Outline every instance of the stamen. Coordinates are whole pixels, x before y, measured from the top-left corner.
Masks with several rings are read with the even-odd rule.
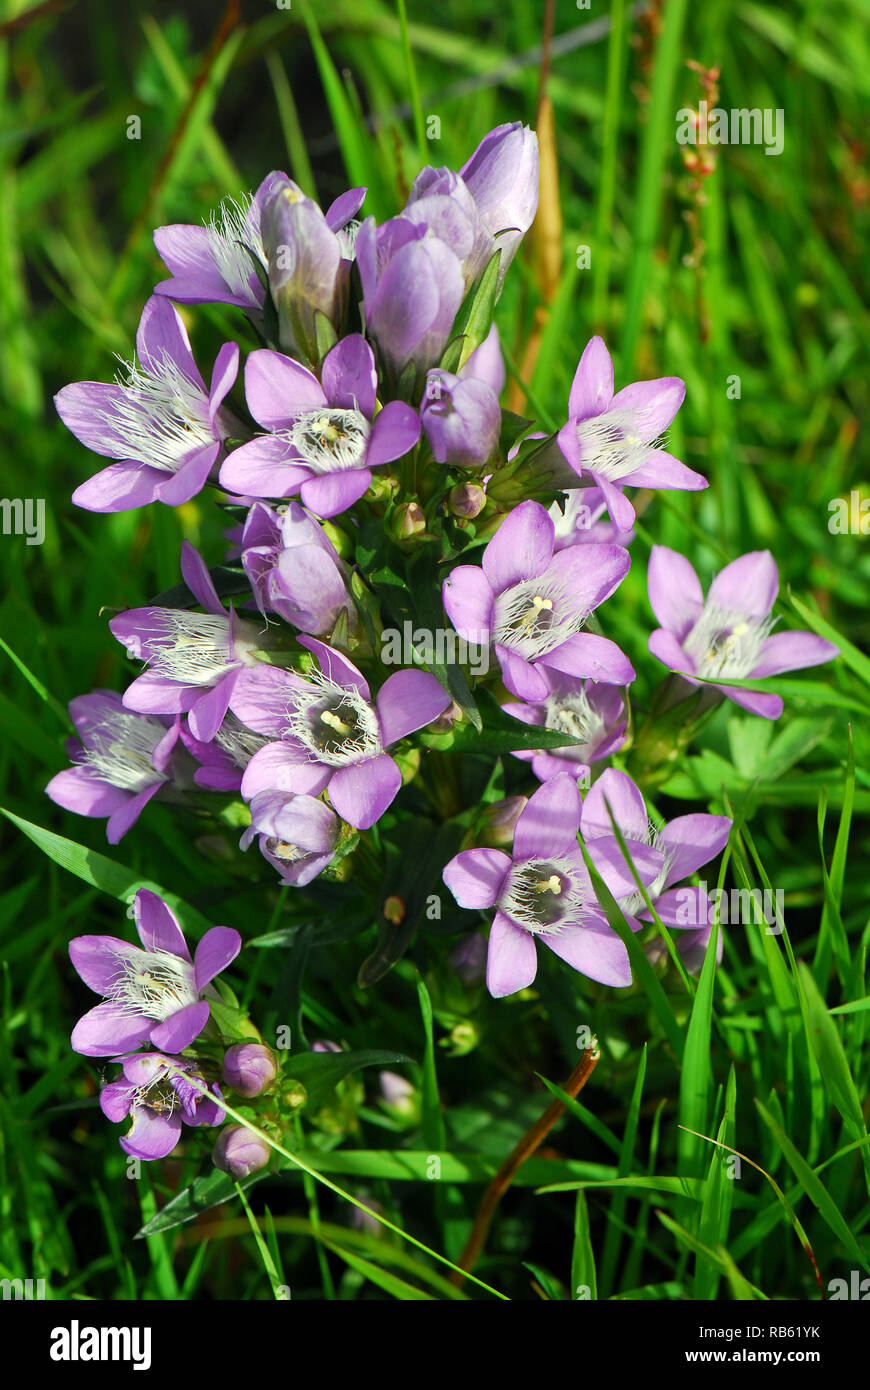
[[[160,610],[161,631],[151,641],[150,663],[153,669],[168,678],[185,683],[205,686],[212,685],[236,666],[237,661],[231,658],[229,642],[229,618],[223,615],[190,613],[182,610]]]
[[[644,464],[652,450],[662,445],[664,436],[658,436],[644,429],[643,415],[633,410],[612,410],[576,424],[577,437],[581,447],[582,466],[615,483]]]
[[[171,953],[164,951],[146,951],[132,947],[127,955],[118,957],[118,973],[112,983],[109,999],[131,1015],[162,1021],[198,998],[192,965]]]
[[[209,247],[223,279],[233,294],[251,298],[252,293],[250,280],[254,267],[248,248],[252,251],[263,267],[267,268],[267,259],[261,237],[258,212],[250,195],[244,195],[237,200],[229,198],[224,200],[212,217],[207,227]]]
[[[164,471],[173,472],[195,452],[214,443],[215,435],[208,414],[208,399],[201,385],[189,379],[164,349],[159,362],[150,364],[147,371],[135,362],[122,363],[124,374],[116,373],[116,384],[121,387],[121,394],[105,409],[96,411],[97,417],[104,428],[104,442],[108,451],[121,457],[132,457]]]
[[[495,641],[514,650],[526,660],[533,660],[553,650],[581,629],[588,615],[577,610],[576,600],[566,582],[557,576],[550,578],[546,574],[534,580],[520,582],[498,595],[495,605]]]
[[[762,646],[775,622],[774,618],[753,619],[708,603],[683,644],[684,649],[693,658],[696,674],[706,679],[716,679],[729,676],[739,679],[747,677],[758,663]]]
[[[305,412],[283,436],[292,446],[308,466],[317,474],[331,473],[362,466],[371,429],[370,423],[358,410],[327,409]]]
[[[92,768],[98,777],[116,787],[134,792],[140,792],[163,776],[153,766],[153,751],[166,733],[165,727],[155,719],[107,707],[105,714],[99,722],[92,725],[85,735],[86,743],[76,760],[80,765]]]
[[[551,861],[531,860],[515,865],[511,873],[507,892],[502,897],[499,906],[516,923],[534,934],[559,934],[568,926],[581,925],[589,905],[573,877],[573,866],[563,860],[557,858]]]
[[[383,751],[377,712],[356,687],[345,688],[328,679],[322,672],[313,671],[309,674],[304,688],[293,692],[287,712],[288,722],[286,736],[297,739],[308,749],[311,761],[337,767],[347,766],[378,755]]]

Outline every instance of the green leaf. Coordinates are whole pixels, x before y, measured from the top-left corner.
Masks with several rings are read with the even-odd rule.
[[[398,1064],[412,1064],[412,1059],[401,1053],[383,1050],[368,1049],[335,1053],[306,1053],[289,1057],[286,1066],[286,1074],[304,1085],[308,1094],[307,1104],[310,1108],[322,1105],[343,1078],[361,1068],[371,1066],[386,1067]]]

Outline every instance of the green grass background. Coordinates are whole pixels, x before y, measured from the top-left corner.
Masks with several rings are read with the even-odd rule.
[[[403,1119],[381,1105],[371,1070],[354,1075],[315,1118],[303,1111],[288,1141],[315,1166],[449,1259],[458,1258],[485,1180],[550,1100],[539,1078],[562,1082],[577,1059],[577,1028],[596,1031],[604,1053],[590,1084],[547,1143],[565,1191],[540,1192],[557,1171],[536,1159],[505,1199],[477,1273],[510,1298],[571,1298],[584,1285],[600,1298],[818,1298],[809,1241],[823,1281],[868,1268],[867,985],[870,772],[869,539],[828,532],[829,500],[865,488],[870,184],[866,169],[870,41],[864,0],[668,1],[658,7],[659,37],[630,5],[556,3],[551,77],[562,228],[561,269],[531,379],[529,413],[559,423],[578,356],[592,331],[602,331],[615,357],[618,383],[666,373],[684,377],[688,393],[669,447],[711,481],[706,494],[655,494],[643,515],[630,574],[606,613],[607,629],[635,662],[641,703],[660,673],[647,651],[646,554],[653,541],[685,550],[705,582],[727,559],[767,546],[780,564],[782,624],[805,627],[787,592],[847,639],[843,660],[799,680],[776,726],[725,707],[656,799],[659,811],[729,810],[739,825],[725,882],[784,890],[786,932],[778,938],[741,926],[725,929],[725,964],[691,989],[667,974],[662,991],[609,992],[549,968],[531,993],[503,1002],[459,985],[425,938],[379,987],[360,991],[355,972],[374,939],[367,920],[311,924],[251,859],[228,858],[231,834],[153,805],[121,846],[107,852],[102,827],[54,808],[42,788],[64,762],[66,700],[99,684],[121,688],[131,673],[99,610],[133,606],[175,583],[182,537],[221,557],[222,520],[202,502],[101,517],[74,509],[68,495],[96,463],[56,420],[50,396],[69,380],[112,377],[115,352],[129,357],[141,305],[162,272],[149,233],[160,222],[199,221],[217,202],[282,167],[325,204],[351,182],[370,185],[368,212],[393,213],[422,161],[458,167],[493,124],[535,118],[543,6],[459,0],[396,7],[387,0],[242,5],[242,18],[209,50],[220,16],[210,4],[52,5],[33,18],[14,0],[0,6],[0,483],[3,496],[46,499],[46,543],[0,536],[0,761],[4,807],[130,869],[113,881],[120,896],[143,877],[250,936],[285,929],[294,949],[253,949],[237,976],[258,1016],[357,1048],[380,1047],[413,1057],[419,1114]],[[69,1028],[88,1001],[65,956],[70,935],[124,929],[123,907],[3,822],[0,850],[0,1075],[0,1277],[45,1278],[51,1297],[265,1299],[283,1282],[297,1299],[448,1298],[442,1267],[392,1233],[352,1226],[350,1204],[312,1180],[288,1173],[250,1191],[260,1241],[235,1200],[184,1226],[134,1241],[135,1232],[204,1165],[193,1148],[129,1182],[115,1132],[96,1109],[97,1069],[68,1051]],[[786,146],[777,158],[752,145],[720,148],[701,213],[704,277],[688,264],[687,183],[675,135],[676,113],[703,95],[687,59],[721,67],[720,106],[783,108]],[[531,248],[514,266],[497,315],[509,357],[521,362],[544,296]],[[190,314],[196,352],[204,364],[242,322],[217,306]],[[725,1153],[692,1129],[747,1155],[736,1178]],[[434,1008],[433,1032],[418,1001],[418,969]],[[441,1182],[426,1180],[426,1155],[443,1154]],[[98,862],[81,855],[80,872],[102,878]],[[440,139],[426,139],[428,117],[440,118]]]

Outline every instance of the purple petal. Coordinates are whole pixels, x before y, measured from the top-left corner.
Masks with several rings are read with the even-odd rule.
[[[232,342],[225,342],[219,350],[213,369],[209,395],[209,423],[214,430],[218,409],[237,378],[240,352],[238,345]]]
[[[675,818],[666,825],[659,839],[659,845],[666,852],[669,862],[666,886],[677,883],[707,863],[723,850],[728,840],[732,823],[728,817],[702,813],[696,813]]]
[[[103,817],[111,814],[130,799],[131,793],[127,790],[115,787],[97,778],[90,769],[83,767],[74,767],[57,773],[45,788],[46,794],[58,805],[77,814],[92,817]]]
[[[355,218],[363,203],[367,190],[366,186],[359,186],[350,189],[340,195],[330,204],[325,213],[325,218],[329,228],[333,231],[341,230],[350,221]]]
[[[262,792],[275,790],[290,793],[303,793],[316,796],[326,787],[332,772],[331,767],[309,761],[309,752],[301,745],[285,740],[268,744],[255,753],[245,768],[241,785],[242,796],[247,801]]]
[[[618,646],[610,640],[596,634],[581,632],[572,636],[542,659],[542,664],[568,674],[618,686],[625,686],[635,679],[635,671],[628,659]]]
[[[91,511],[112,513],[119,512],[146,505],[156,500],[159,488],[167,479],[164,471],[134,461],[126,460],[109,465],[75,489],[71,499],[75,505]]]
[[[812,666],[826,662],[836,657],[840,649],[830,642],[809,631],[784,631],[768,637],[762,647],[759,661],[751,673],[753,679],[771,676],[783,672]]]
[[[472,909],[482,909],[491,907],[498,901],[505,879],[511,867],[511,860],[508,855],[494,848],[477,848],[461,852],[448,862],[443,871],[443,880],[458,904],[462,907]]]
[[[375,406],[377,387],[377,376],[372,349],[360,334],[352,334],[340,340],[328,353],[323,360],[321,377],[323,390],[330,406],[347,410],[354,409],[362,413],[367,419],[371,419]]]
[[[591,476],[595,481],[600,489],[610,516],[619,531],[627,532],[632,529],[635,519],[635,510],[633,504],[625,496],[620,487],[613,484],[607,479],[589,469]]]
[[[178,1144],[182,1123],[181,1116],[177,1111],[170,1114],[156,1113],[141,1104],[133,1108],[133,1126],[119,1141],[121,1148],[130,1155],[148,1161],[156,1160],[167,1156]]]
[[[337,813],[357,830],[369,829],[390,805],[401,787],[402,777],[398,766],[388,754],[382,754],[357,764],[339,769],[333,773],[329,783],[329,798]]]
[[[282,498],[294,492],[312,475],[310,469],[293,461],[292,449],[284,439],[274,435],[263,435],[256,438],[232,451],[222,464],[219,476],[220,487],[239,496]]]
[[[781,696],[767,692],[753,692],[749,690],[717,684],[716,688],[742,708],[761,717],[774,720],[779,718],[783,710],[783,702]]]
[[[177,310],[165,297],[152,295],[144,306],[138,327],[136,343],[138,359],[147,372],[158,375],[164,370],[165,358],[169,357],[189,380],[202,389],[203,396],[207,395],[205,385],[194,360],[186,328]]]
[[[504,645],[496,642],[494,650],[501,669],[503,681],[508,691],[521,699],[531,701],[545,700],[548,693],[548,685],[545,676],[532,664]]]
[[[368,468],[354,468],[338,472],[308,478],[301,484],[301,498],[305,506],[318,516],[327,519],[338,515],[349,508],[364,495],[371,484],[372,478]]]
[[[581,826],[584,840],[603,835],[612,836],[613,832],[606,802],[608,802],[619,829],[625,837],[645,838],[648,827],[648,816],[643,796],[633,780],[624,772],[610,768],[604,771],[584,799]]]
[[[117,1123],[123,1121],[129,1113],[136,1087],[124,1080],[119,1079],[105,1085],[100,1092],[100,1107],[105,1116],[111,1121]]]
[[[703,490],[709,486],[708,481],[703,475],[691,469],[663,449],[652,449],[644,462],[621,479],[621,485],[666,489]]]
[[[232,694],[240,673],[238,669],[230,672],[218,681],[214,687],[203,694],[190,708],[188,723],[194,737],[205,743],[209,743],[216,735],[226,715]]]
[[[387,679],[375,699],[381,726],[382,743],[385,748],[434,720],[450,706],[451,698],[434,675],[427,672],[408,669],[396,672]]]
[[[713,604],[729,612],[748,618],[765,618],[770,612],[777,595],[779,585],[777,566],[770,552],[765,550],[747,553],[726,566],[713,580],[708,593],[708,603]]]
[[[195,980],[197,991],[201,993],[207,984],[229,965],[237,956],[241,948],[241,936],[236,930],[223,926],[217,926],[207,931],[197,946],[194,958]]]
[[[655,630],[649,635],[648,644],[650,652],[672,670],[690,673],[694,672],[694,663],[690,655],[685,652],[678,639],[671,631],[660,628]]]
[[[600,930],[588,924],[566,929],[559,933],[544,934],[541,938],[546,946],[575,969],[589,978],[603,984],[614,987],[624,987],[633,983],[627,951],[621,940],[610,928]]]
[[[230,707],[237,718],[251,730],[268,737],[280,737],[288,725],[294,694],[306,684],[295,674],[274,667],[259,666],[255,668],[242,670],[231,692]]]
[[[495,998],[505,997],[531,985],[536,977],[537,962],[535,942],[533,935],[514,924],[506,915],[499,911],[494,919],[490,933],[487,954],[486,984],[490,994]]]
[[[650,603],[656,617],[663,628],[674,633],[680,642],[685,638],[703,610],[704,596],[696,572],[687,558],[672,549],[658,545],[652,547],[648,569],[648,590]]]
[[[547,576],[556,576],[570,590],[571,601],[579,612],[586,614],[610,597],[620,585],[631,565],[630,555],[623,546],[594,543],[586,545],[575,545],[559,551],[553,558],[547,569]]]
[[[121,939],[109,936],[88,935],[72,939],[69,944],[69,956],[75,970],[91,990],[107,998],[111,993],[113,986],[124,972],[123,960],[130,957],[135,949],[131,944]]]
[[[145,806],[155,795],[162,785],[162,779],[135,794],[114,810],[107,819],[106,834],[108,843],[117,844],[137,820]]]
[[[286,428],[298,414],[323,407],[328,403],[323,389],[315,376],[299,363],[281,353],[268,349],[256,349],[249,354],[245,368],[245,385],[247,404],[255,420],[266,429],[277,430]]]
[[[601,835],[588,840],[587,846],[591,859],[610,892],[617,899],[634,894],[638,889],[631,869],[615,836]],[[665,860],[662,852],[635,839],[626,839],[626,849],[638,878],[647,886],[653,883],[663,868]]]
[[[488,644],[491,638],[494,598],[492,588],[483,571],[476,566],[462,565],[454,569],[444,581],[442,592],[443,602],[446,613],[457,633],[467,641],[482,646]]]
[[[190,542],[185,539],[182,543],[180,567],[183,579],[199,604],[208,612],[223,615],[226,611],[218,596],[208,569],[203,557]]]
[[[365,699],[370,700],[370,689],[363,675],[353,663],[339,652],[316,638],[308,636],[298,638],[299,645],[305,647],[316,656],[322,671],[328,679],[346,688],[355,687],[361,692]]]
[[[513,853],[515,860],[548,856],[567,846],[575,847],[581,817],[581,801],[576,782],[570,774],[562,773],[542,786],[533,794],[520,814],[515,827]]]
[[[183,934],[174,913],[159,895],[148,889],[139,889],[134,900],[134,915],[139,936],[145,949],[151,951],[162,951],[174,954],[190,964],[191,957]]]
[[[614,382],[613,363],[602,337],[595,335],[589,342],[584,350],[574,376],[569,398],[569,415],[572,421],[584,420],[602,413],[609,405],[613,397]]]
[[[632,383],[623,388],[613,396],[609,409],[614,412],[618,411],[628,413],[634,417],[629,432],[645,441],[653,441],[668,428],[685,398],[685,383],[675,376]]]
[[[179,1053],[192,1044],[202,1031],[209,1019],[210,1009],[207,1001],[195,1001],[181,1008],[169,1017],[151,1029],[150,1040],[153,1045],[168,1053]]]
[[[394,401],[384,406],[375,419],[366,452],[365,460],[368,467],[378,466],[401,457],[416,445],[420,437],[421,425],[419,414],[404,402]]]
[[[132,1016],[125,1006],[114,1003],[101,1003],[87,1013],[78,1021],[71,1035],[71,1046],[74,1051],[86,1056],[100,1056],[109,1057],[135,1049],[148,1038],[153,1021],[143,1017]]]
[[[483,552],[482,563],[484,573],[495,593],[499,593],[519,582],[543,574],[553,557],[555,541],[555,527],[545,507],[530,499],[522,503],[509,514]]]

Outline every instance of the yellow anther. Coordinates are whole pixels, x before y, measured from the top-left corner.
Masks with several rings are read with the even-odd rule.
[[[539,893],[549,891],[557,895],[561,893],[562,889],[562,883],[559,875],[554,873],[546,880],[539,881],[535,886],[535,891]]]
[[[340,719],[338,715],[331,711],[327,710],[321,713],[320,717],[321,721],[329,726],[339,733],[343,734],[347,734],[351,732],[351,726]]]

